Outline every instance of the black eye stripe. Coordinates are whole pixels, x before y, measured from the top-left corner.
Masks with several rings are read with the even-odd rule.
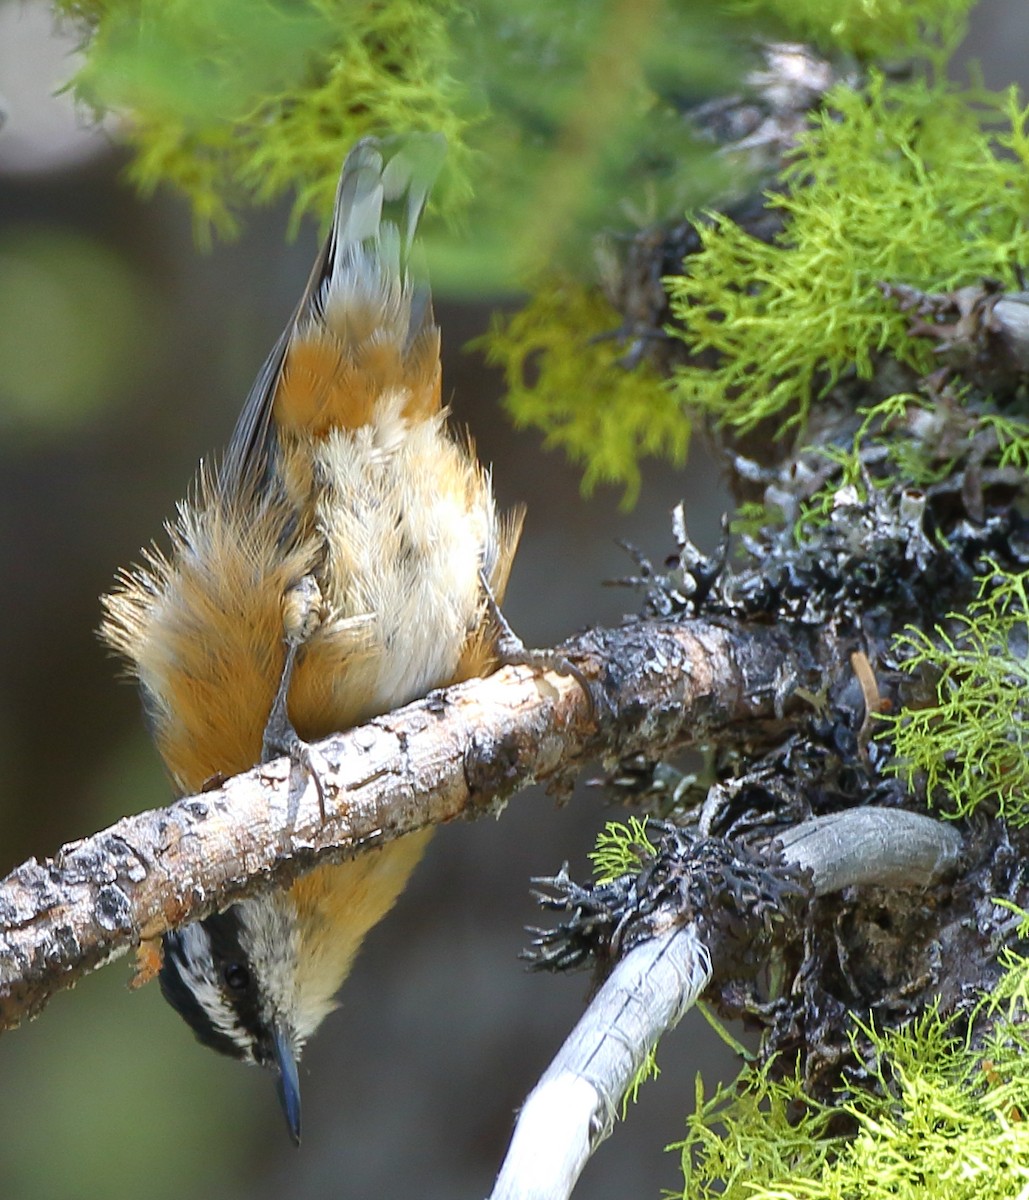
[[[231,1036],[221,1027],[224,1017],[218,1022],[200,1001],[191,981],[191,968],[187,961],[186,939],[174,931],[165,937],[165,959],[161,974],[161,988],[166,998],[191,1027],[200,1041],[224,1053],[241,1058],[254,1057],[261,1060],[261,1050],[268,1035],[261,1018],[258,990],[241,941],[242,924],[238,909],[234,906],[199,923],[207,942],[201,961],[207,964],[201,972],[220,992],[223,1002],[231,1012],[236,1029]]]
[[[199,1041],[221,1053],[237,1058],[246,1058],[248,1053],[247,1047],[216,1025],[211,1016],[199,1001],[192,982],[181,935],[175,931],[164,937],[164,959],[159,976],[161,991],[167,1001],[178,1012],[191,1028]]]

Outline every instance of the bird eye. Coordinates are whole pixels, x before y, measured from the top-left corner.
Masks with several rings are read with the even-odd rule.
[[[246,967],[238,963],[230,963],[224,968],[223,975],[225,983],[231,991],[240,992],[248,988],[250,981],[250,974]]]

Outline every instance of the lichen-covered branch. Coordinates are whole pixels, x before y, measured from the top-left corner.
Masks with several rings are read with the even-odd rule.
[[[594,708],[572,678],[515,667],[447,690],[318,744],[316,755],[324,798],[324,821],[313,782],[285,759],[258,767],[204,794],[122,820],[99,834],[66,846],[50,859],[25,862],[0,883],[0,1030],[37,1014],[54,992],[139,943],[263,888],[281,884],[320,860],[347,857],[418,828],[493,811],[517,791],[538,780],[561,789],[587,761],[641,753],[658,756],[676,746],[732,737],[734,728],[756,737],[765,723],[780,725],[792,706],[806,711],[806,702],[791,695],[795,687],[811,688],[822,674],[837,667],[833,648],[813,628],[757,626],[727,621],[640,622],[617,630],[595,630],[564,648],[593,684]]]
[[[711,910],[724,905],[725,890],[703,841],[682,861],[685,872],[695,867],[699,889],[720,892],[719,900],[675,921],[665,912],[666,929],[631,946],[615,967],[526,1100],[489,1200],[567,1200],[589,1158],[611,1131],[619,1103],[660,1037],[674,1027],[705,990],[722,955],[718,917],[711,919]],[[807,820],[779,838],[769,863],[807,872],[811,895],[823,895],[854,885],[922,889],[958,866],[963,838],[954,828],[927,817],[900,810],[857,809]]]

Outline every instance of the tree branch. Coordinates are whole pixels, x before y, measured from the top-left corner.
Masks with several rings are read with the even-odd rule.
[[[620,959],[524,1104],[489,1200],[567,1200],[586,1163],[613,1128],[616,1111],[629,1086],[660,1037],[675,1026],[704,991],[720,958],[719,939],[697,919],[688,920],[634,946]],[[907,811],[863,808],[806,820],[778,839],[787,864],[811,871],[811,892],[818,897],[854,884],[924,889],[958,865],[962,836],[951,826]]]
[[[457,686],[318,744],[326,817],[323,823],[313,782],[283,759],[256,768],[209,792],[122,820],[92,837],[67,845],[53,859],[29,860],[0,882],[0,1030],[39,1013],[53,993],[137,944],[263,889],[283,884],[318,861],[344,858],[424,826],[496,811],[512,794],[538,780],[565,788],[578,769],[598,756],[610,762],[637,752],[657,757],[674,747],[730,736],[734,726],[753,737],[761,723],[782,722],[795,686],[814,687],[828,670],[840,671],[833,648],[812,628],[695,621],[679,623],[637,622],[620,629],[591,631],[562,648],[594,684],[595,714],[574,679],[515,667]]]

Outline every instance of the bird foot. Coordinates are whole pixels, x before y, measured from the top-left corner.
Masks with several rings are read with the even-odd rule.
[[[495,650],[501,664],[513,666],[524,665],[539,671],[553,671],[558,674],[575,679],[588,702],[591,717],[595,712],[595,703],[589,681],[582,671],[557,650],[526,647],[523,641],[514,631],[501,610],[484,572],[480,569],[480,580],[485,594],[488,612],[497,630]]]

